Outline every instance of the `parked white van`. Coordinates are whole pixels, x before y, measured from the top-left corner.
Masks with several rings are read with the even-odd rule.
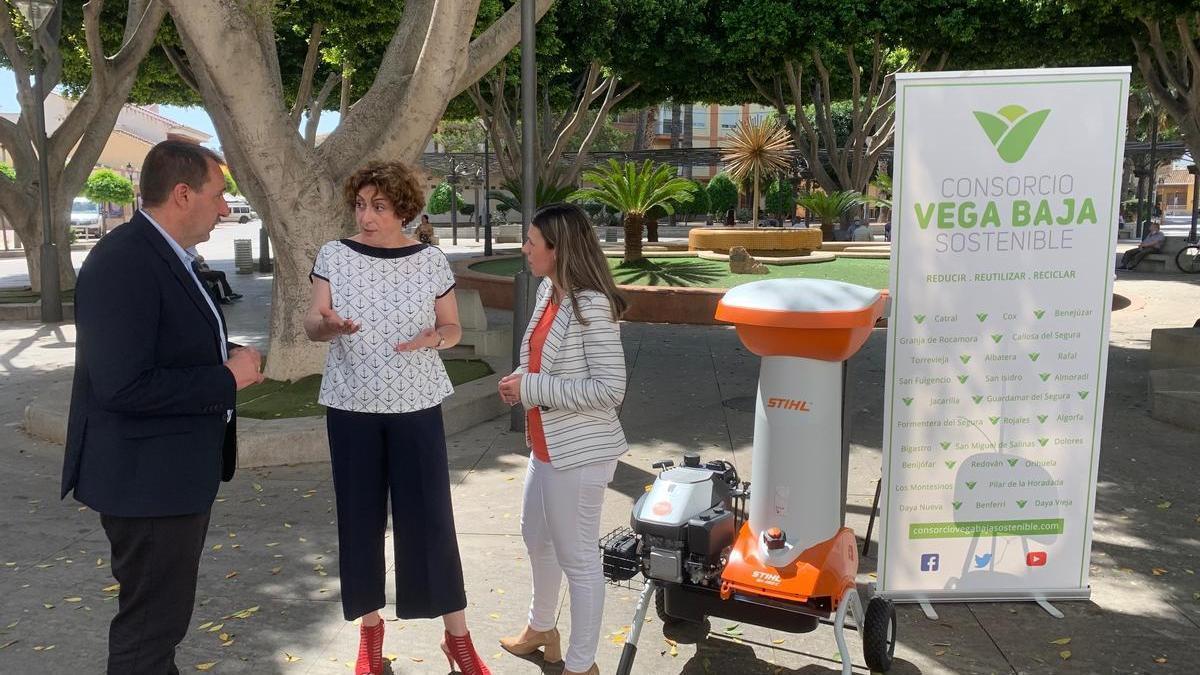
[[[247,202],[243,201],[226,201],[230,211],[229,214],[221,217],[222,222],[231,222],[235,221],[243,224],[259,218],[258,214],[253,210]]]

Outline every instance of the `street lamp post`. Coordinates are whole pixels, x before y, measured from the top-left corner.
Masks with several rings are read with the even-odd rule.
[[[486,125],[484,125],[483,160],[483,191],[484,199],[483,208],[484,248],[484,256],[493,256],[492,243],[492,233],[490,217],[490,180],[489,135]]]
[[[62,322],[63,314],[59,276],[58,253],[55,241],[50,206],[49,178],[46,151],[47,140],[46,135],[42,76],[45,64],[38,33],[45,20],[52,15],[56,7],[56,0],[19,0],[15,4],[31,28],[34,60],[34,82],[33,86],[35,125],[35,142],[37,147],[43,238],[40,254],[40,296],[41,320],[45,323]]]
[[[446,181],[450,186],[450,214],[452,233],[452,244],[457,246],[457,212],[458,208],[457,201],[457,187],[459,180],[458,167],[454,165],[453,160],[451,160],[451,168],[449,173],[446,177]]]
[[[1192,205],[1191,212],[1191,222],[1188,240],[1190,242],[1196,241],[1197,231],[1197,219],[1198,215],[1197,208],[1197,198],[1200,193],[1200,171],[1195,163],[1188,166],[1188,172],[1193,175]]]
[[[480,220],[479,208],[480,204],[480,187],[483,181],[482,176],[482,169],[476,169],[474,176],[472,180],[474,210],[472,214],[474,229],[474,238],[477,244],[479,240]]]

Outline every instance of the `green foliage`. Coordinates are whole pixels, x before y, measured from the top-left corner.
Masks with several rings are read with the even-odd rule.
[[[781,215],[786,218],[795,212],[796,197],[794,186],[788,178],[777,178],[768,183],[765,194],[766,210],[769,214]]]
[[[847,215],[853,210],[867,203],[866,199],[861,193],[851,190],[828,193],[822,192],[813,192],[803,196],[798,200],[798,204],[826,224],[836,221]]]
[[[696,180],[692,180],[694,189],[687,200],[679,204],[678,211],[684,214],[705,214],[710,213],[710,201],[708,193],[703,184]]]
[[[84,186],[83,195],[93,202],[100,204],[110,203],[115,204],[132,204],[135,197],[133,182],[109,169],[100,169],[91,174]]]
[[[452,187],[448,182],[444,181],[436,185],[429,198],[427,204],[427,211],[431,214],[438,215],[448,213],[451,208],[451,203]],[[461,205],[463,202],[461,193],[454,193],[457,204]]]
[[[229,171],[223,169],[223,173],[225,184],[224,192],[235,196],[240,194],[237,183]]]
[[[440,146],[443,151],[451,153],[475,153],[480,151],[479,146],[483,144],[486,133],[476,119],[460,120],[443,119],[433,136],[433,140]]]
[[[508,211],[513,211],[520,215],[522,211],[522,196],[523,192],[520,180],[509,180],[501,183],[501,190],[490,191],[489,198],[495,201],[498,209],[502,214]],[[562,186],[546,185],[540,179],[535,189],[535,208],[548,204],[566,201],[575,190],[574,186]]]
[[[709,200],[711,212],[723,216],[730,209],[736,207],[738,200],[738,188],[726,172],[720,172],[709,181],[706,190]]]
[[[583,179],[595,186],[575,191],[569,199],[576,202],[592,201],[602,203],[614,210],[627,214],[645,215],[656,206],[660,206],[668,214],[674,213],[676,206],[689,198],[692,191],[696,189],[692,181],[675,176],[675,168],[665,164],[656,165],[648,159],[640,165],[634,162],[620,163],[611,159],[605,165],[584,172]]]
[[[0,175],[4,176],[10,180],[16,180],[16,173],[14,168],[10,165],[4,162],[0,162]]]

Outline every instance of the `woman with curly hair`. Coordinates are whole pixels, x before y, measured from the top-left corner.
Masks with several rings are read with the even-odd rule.
[[[318,401],[327,408],[327,428],[337,509],[342,606],[346,620],[361,619],[356,675],[383,674],[383,623],[380,609],[386,605],[384,544],[390,496],[392,514],[397,616],[404,619],[442,617],[445,627],[442,649],[451,665],[467,675],[490,674],[471,642],[465,617],[466,597],[453,517],[445,440],[440,404],[454,390],[437,351],[455,346],[462,336],[454,293],[454,277],[445,254],[406,235],[403,228],[424,206],[423,190],[412,170],[400,162],[367,165],[349,177],[344,192],[345,205],[353,211],[360,232],[351,237],[326,243],[319,249],[311,276],[313,297],[303,325],[310,340],[331,342]]]

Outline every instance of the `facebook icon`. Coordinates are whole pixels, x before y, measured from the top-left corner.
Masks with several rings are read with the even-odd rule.
[[[937,553],[927,553],[921,555],[920,564],[920,570],[924,572],[935,572],[939,570],[940,555]]]

